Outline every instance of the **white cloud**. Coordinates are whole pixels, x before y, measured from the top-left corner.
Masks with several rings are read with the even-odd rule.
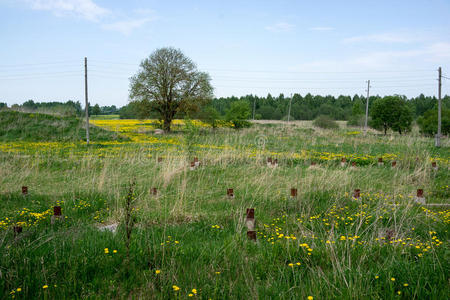
[[[309,30],[314,31],[331,31],[335,29],[333,27],[329,27],[323,26],[325,27],[315,27],[309,28]]]
[[[109,10],[99,6],[91,0],[26,0],[32,9],[36,10],[40,10],[51,11],[55,16],[73,15],[78,16],[91,21],[98,21],[100,17],[104,16],[110,12]]]
[[[416,36],[406,33],[400,34],[402,33],[379,33],[381,34],[376,34],[356,36],[343,39],[344,44],[345,43],[370,42],[377,43],[409,43],[418,41],[421,39]]]
[[[130,35],[133,30],[141,27],[147,23],[152,21],[156,19],[157,18],[153,18],[149,17],[148,18],[134,19],[136,20],[120,21],[116,22],[102,25],[102,28],[108,30],[116,31],[121,33],[125,35]]]
[[[427,51],[430,53],[433,58],[437,60],[444,59],[449,59],[450,57],[450,42],[439,42],[431,45],[427,47]]]
[[[287,32],[292,30],[295,26],[291,24],[284,22],[280,22],[278,23],[270,26],[266,26],[265,29],[272,32]]]

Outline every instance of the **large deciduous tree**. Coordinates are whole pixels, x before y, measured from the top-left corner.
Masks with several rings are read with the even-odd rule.
[[[139,71],[134,76],[130,78],[130,100],[149,104],[152,109],[158,112],[163,123],[163,128],[166,132],[170,132],[171,128],[171,123],[176,113],[197,110],[199,106],[212,98],[212,93],[213,89],[210,83],[210,78],[207,73],[198,71],[196,66],[193,61],[184,55],[181,50],[169,47],[157,49],[147,58],[141,62]]]
[[[378,129],[383,129],[385,136],[389,128],[395,131],[397,131],[401,134],[411,129],[412,117],[412,113],[408,106],[404,97],[398,96],[388,96],[376,100],[373,104],[371,110],[372,121],[371,122],[371,126]]]

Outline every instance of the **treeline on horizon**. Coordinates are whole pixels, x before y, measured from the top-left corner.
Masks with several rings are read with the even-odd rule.
[[[308,93],[304,96],[296,93],[292,98],[290,120],[312,120],[323,114],[335,120],[349,120],[357,124],[356,118],[365,114],[366,97],[357,95],[351,96],[330,96],[312,95]],[[289,107],[290,97],[285,97],[283,93],[275,97],[270,94],[264,97],[260,97],[252,95],[214,98],[208,105],[213,107],[223,117],[234,101],[243,101],[247,102],[252,113],[251,118],[265,120],[283,120],[287,119]],[[79,101],[70,100],[66,102],[36,102],[29,100],[20,105],[16,103],[10,107],[0,101],[0,109],[11,109],[20,111],[79,116],[83,116],[85,112]],[[157,114],[149,109],[144,109],[135,103],[131,102],[119,109],[114,105],[109,106],[89,105],[89,115],[118,115],[123,119],[158,118]],[[421,117],[428,111],[436,109],[438,101],[436,97],[425,96],[422,94],[416,97],[410,98],[401,95],[406,101],[415,119]],[[450,96],[446,95],[442,99],[443,109],[450,109]],[[369,109],[376,100],[383,97],[377,96],[370,96]],[[189,117],[196,117],[201,115],[201,109]],[[175,117],[180,118],[187,117],[184,113],[180,113]]]

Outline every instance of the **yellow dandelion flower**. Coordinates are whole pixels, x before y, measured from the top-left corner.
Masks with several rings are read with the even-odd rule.
[[[161,272],[161,270],[155,270],[156,275],[157,274],[160,274]]]
[[[408,283],[404,283],[403,286],[406,287],[410,285]]]
[[[395,277],[394,279],[392,276],[391,281],[395,281]]]
[[[377,275],[376,274],[375,279],[378,279],[380,277]]]
[[[307,299],[309,300],[313,300],[313,296],[308,296]]]
[[[189,297],[193,297],[193,294],[191,293],[188,294]]]
[[[41,288],[46,289],[48,288],[48,285],[45,285]]]
[[[20,292],[22,289],[20,287],[15,290],[18,292]]]
[[[113,250],[113,253],[117,253],[117,250]]]
[[[180,288],[178,286],[174,285],[173,286],[173,290],[176,291],[180,290]]]
[[[104,251],[105,254],[108,254],[109,253],[109,249],[107,248],[105,248]]]
[[[194,288],[193,290],[192,288],[192,293],[195,294],[197,294],[197,290]]]
[[[293,267],[295,265],[293,263],[289,263],[288,265],[289,267]]]

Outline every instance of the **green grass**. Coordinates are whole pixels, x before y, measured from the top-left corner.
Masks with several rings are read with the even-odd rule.
[[[346,135],[346,129],[329,131],[293,124],[289,126],[275,125],[259,125],[240,131],[222,128],[214,132],[205,130],[196,135],[172,134],[150,144],[103,145],[104,157],[89,148],[80,156],[79,149],[48,155],[38,152],[34,154],[4,153],[0,155],[1,176],[0,213],[0,231],[0,298],[103,298],[125,298],[188,299],[193,288],[197,290],[195,297],[205,299],[305,299],[309,296],[319,299],[446,299],[449,293],[449,232],[450,212],[448,207],[427,207],[415,204],[412,198],[417,188],[424,188],[428,203],[448,203],[449,197],[448,140],[440,150],[433,147],[433,140],[413,135],[408,136]],[[367,155],[373,155],[373,161],[359,163],[357,169],[339,166],[339,160],[317,159],[318,166],[310,167],[310,158],[293,158],[288,155],[302,150]],[[132,180],[136,181],[132,215],[136,222],[132,232],[128,258],[124,222],[126,194]],[[257,243],[246,240],[245,209],[255,208]],[[376,166],[376,157],[387,154],[397,154],[398,168],[392,169],[387,160],[385,166]],[[64,221],[51,225],[48,210],[58,203],[62,206]],[[97,230],[97,225],[119,223],[118,233]],[[265,165],[266,156],[279,157],[279,166],[271,169]],[[24,232],[14,237],[11,225],[25,222]],[[194,171],[189,170],[189,161],[198,156],[203,165]],[[266,139],[265,149],[257,148],[255,140],[262,135]],[[351,191],[360,187],[362,194],[361,200],[352,199]],[[431,157],[440,158],[438,171],[431,170]],[[298,187],[298,198],[289,199],[290,187]],[[21,185],[28,185],[29,195],[25,197],[20,194]],[[235,198],[226,197],[226,188],[234,188]],[[165,142],[169,137],[180,141],[173,146]],[[158,187],[158,197],[151,195],[151,187]],[[162,164],[155,159],[164,156]]]
[[[82,120],[74,117],[63,117],[45,114],[35,113],[25,113],[14,111],[0,111],[0,141],[33,141],[37,142],[54,141],[65,141],[63,142],[86,140],[85,126]],[[90,139],[94,141],[103,141],[119,139],[123,139],[122,137],[118,137],[114,134],[103,129],[94,126],[90,126]]]

